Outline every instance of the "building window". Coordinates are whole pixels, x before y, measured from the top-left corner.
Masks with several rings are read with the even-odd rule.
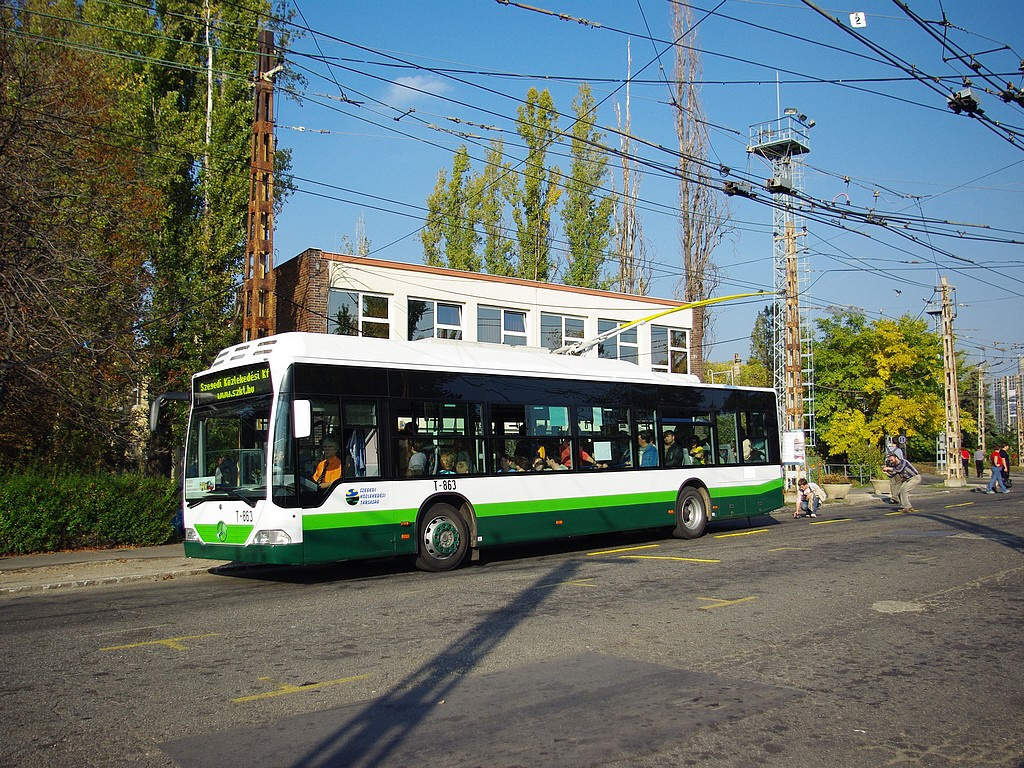
[[[541,313],[541,346],[552,350],[560,348],[566,344],[584,339],[584,322],[583,318],[564,316],[555,314]]]
[[[488,307],[479,307],[478,312],[478,341],[483,342],[515,346],[526,345],[527,341],[526,332],[526,312],[522,311]]]
[[[684,374],[688,373],[688,354],[687,331],[683,330],[654,325],[651,330],[652,370],[657,371]]]
[[[634,326],[601,342],[598,346],[598,354],[600,358],[618,359],[638,364],[639,360],[637,328]],[[623,323],[612,320],[598,319],[598,331],[599,335],[620,327]]]
[[[408,340],[417,340],[427,338],[440,338],[458,340],[463,339],[462,320],[462,305],[416,299],[410,299],[408,305]]]
[[[332,334],[385,338],[389,337],[390,326],[388,312],[388,298],[384,296],[330,289],[328,295],[328,310],[327,333]]]

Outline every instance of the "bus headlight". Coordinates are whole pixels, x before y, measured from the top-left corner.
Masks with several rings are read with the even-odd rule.
[[[200,541],[200,538],[195,529],[191,527],[187,527],[184,532],[185,536],[185,541],[194,542]]]
[[[291,543],[291,538],[284,530],[259,530],[254,537],[253,543],[259,545],[279,545]]]

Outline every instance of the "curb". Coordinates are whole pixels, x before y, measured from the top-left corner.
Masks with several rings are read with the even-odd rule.
[[[224,562],[214,566],[208,565],[173,569],[142,573],[135,573],[97,577],[73,578],[66,578],[35,584],[24,584],[8,587],[0,587],[0,595],[13,595],[73,588],[91,587],[115,584],[150,581],[157,582],[209,573],[214,568],[229,564]]]

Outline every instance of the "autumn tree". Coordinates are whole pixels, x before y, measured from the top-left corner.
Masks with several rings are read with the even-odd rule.
[[[577,95],[571,104],[575,115],[570,143],[571,161],[569,172],[564,182],[564,197],[561,213],[565,238],[567,242],[567,266],[563,278],[565,285],[607,289],[613,280],[605,276],[605,263],[613,235],[614,196],[602,192],[610,179],[607,148],[604,144],[605,134],[596,127],[596,105],[588,83],[581,83]]]
[[[143,260],[160,212],[134,136],[109,130],[122,121],[125,93],[132,85],[112,62],[81,51],[74,44],[54,45],[46,41],[74,41],[81,33],[74,21],[75,3],[27,2],[0,5],[0,153],[5,171],[0,177],[0,315],[5,337],[0,349],[0,450],[7,465],[27,457],[70,462],[85,468],[123,465],[128,450],[132,400],[144,383],[140,316],[149,281]]]
[[[815,347],[817,433],[820,447],[829,455],[845,454],[853,447],[865,444],[879,445],[885,435],[897,435],[904,429],[908,435],[932,439],[941,431],[944,420],[942,355],[940,338],[928,329],[926,321],[904,317],[897,320],[883,319],[871,323],[861,314],[851,310],[835,310],[828,316],[817,321],[819,337]]]
[[[188,388],[191,374],[208,364],[217,350],[239,338],[232,318],[244,251],[253,106],[250,83],[255,64],[254,30],[269,17],[271,2],[204,3],[205,13],[189,0],[169,0],[156,4],[115,4],[84,0],[21,0],[0,5],[4,51],[0,65],[0,131],[7,135],[0,147],[5,162],[3,243],[6,311],[23,322],[7,325],[9,341],[0,373],[0,398],[21,398],[21,410],[0,403],[6,430],[19,435],[24,454],[45,456],[47,441],[65,440],[71,429],[84,429],[79,443],[101,463],[117,467],[127,446],[132,398]],[[278,153],[278,169],[287,166],[287,152]],[[67,424],[50,423],[47,408]]]

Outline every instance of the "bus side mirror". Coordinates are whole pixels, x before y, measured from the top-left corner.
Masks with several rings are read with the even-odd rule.
[[[312,413],[311,402],[308,400],[294,400],[293,423],[294,437],[299,439],[309,437],[312,431]]]

